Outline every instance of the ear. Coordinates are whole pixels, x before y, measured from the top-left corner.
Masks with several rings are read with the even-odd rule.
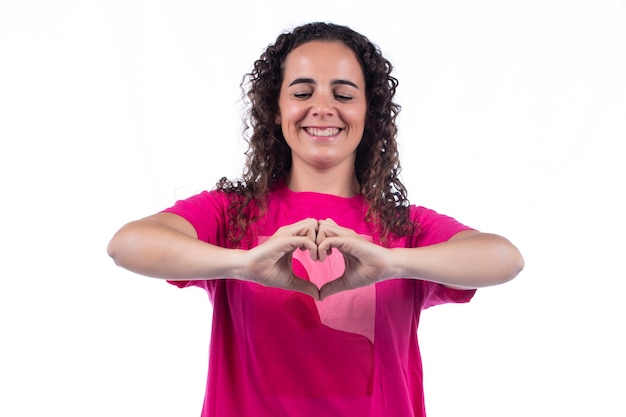
[[[280,125],[281,123],[281,118],[280,114],[276,114],[278,115],[275,118],[275,124]]]

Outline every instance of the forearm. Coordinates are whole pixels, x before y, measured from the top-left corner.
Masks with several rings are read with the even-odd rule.
[[[435,245],[416,248],[402,248],[392,249],[391,261],[396,269],[394,273],[399,277],[416,278],[440,283],[445,285],[466,288],[477,288],[501,284],[514,278],[524,268],[524,261],[518,249],[506,239],[497,235],[474,232],[459,238]]]
[[[152,277],[174,280],[226,278],[237,276],[241,263],[241,257],[243,251],[223,248],[200,241],[194,236],[183,233],[175,228],[150,219],[144,219],[127,224],[116,233],[108,245],[107,251],[117,265],[136,273]]]

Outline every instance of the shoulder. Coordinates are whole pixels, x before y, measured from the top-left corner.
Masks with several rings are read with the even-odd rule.
[[[203,191],[184,199],[177,200],[172,206],[162,211],[164,212],[176,214],[182,217],[190,223],[195,228],[197,235],[200,240],[214,242],[218,240],[217,236],[222,232],[226,221],[230,198],[224,192],[217,190]]]
[[[425,246],[443,242],[448,240],[453,236],[458,233],[465,230],[472,230],[472,228],[460,222],[455,218],[450,216],[422,206],[410,206],[410,217],[412,222],[417,225],[412,246]]]
[[[217,190],[213,190],[209,191],[203,191],[184,199],[177,200],[174,205],[164,211],[176,212],[178,211],[189,212],[204,212],[208,211],[221,210],[229,204],[229,198],[224,192]]]

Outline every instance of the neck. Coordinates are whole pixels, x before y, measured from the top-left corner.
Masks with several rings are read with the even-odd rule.
[[[286,184],[289,189],[295,192],[316,192],[350,198],[360,193],[360,188],[353,169],[348,173],[327,172],[310,170],[304,171],[292,168],[286,179]]]

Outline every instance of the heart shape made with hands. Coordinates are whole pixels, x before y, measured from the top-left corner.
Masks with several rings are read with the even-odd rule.
[[[388,255],[383,248],[373,243],[369,236],[360,235],[351,229],[342,227],[331,220],[304,219],[296,223],[279,228],[271,237],[259,238],[259,245],[253,249],[254,255],[250,263],[252,265],[251,276],[264,277],[258,282],[268,286],[292,290],[307,294],[319,301],[333,294],[373,284],[382,278],[384,273],[388,272]],[[294,270],[292,258],[301,259],[307,258],[305,252],[309,252],[309,257],[313,264],[305,277],[301,276],[303,271]],[[289,275],[285,276],[285,268],[291,268]]]
[[[292,265],[292,272],[299,277],[304,277],[314,284],[318,289],[319,299],[324,299],[333,294],[369,285],[377,281],[377,271],[372,267],[376,262],[370,264],[369,260],[374,258],[375,248],[383,249],[373,244],[371,236],[358,234],[351,229],[339,226],[331,219],[314,221],[315,232],[314,247],[307,241],[310,257],[314,262],[308,262],[309,269],[315,272],[301,275],[307,271],[296,270],[296,265]],[[295,255],[295,258],[302,260],[302,256]],[[306,237],[312,237],[309,229]]]
[[[315,246],[313,249],[310,244],[301,251],[294,251],[292,258],[292,271],[296,277],[309,281],[317,287],[320,300],[333,293],[340,291],[337,287],[341,282],[345,272],[346,260],[341,250],[332,247],[326,240],[328,238],[344,236],[350,233],[355,233],[350,229],[340,227],[331,219],[319,220],[307,219],[303,221],[306,228],[306,235]],[[304,252],[310,252],[308,257]]]
[[[322,261],[315,259],[304,251],[295,251],[292,257],[292,272],[298,277],[309,281],[313,283],[320,289],[325,284],[342,277],[345,271],[345,260],[342,254],[336,250],[331,250]]]

